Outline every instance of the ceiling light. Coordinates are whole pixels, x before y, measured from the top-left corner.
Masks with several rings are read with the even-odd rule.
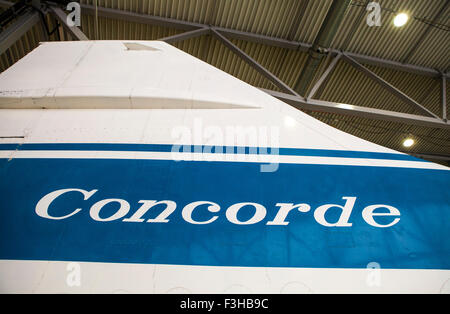
[[[398,13],[394,18],[393,22],[396,27],[400,27],[404,26],[407,22],[409,18],[408,14],[404,13]]]
[[[403,146],[406,147],[412,147],[410,146],[414,145],[415,141],[411,138],[406,138],[403,142]]]
[[[344,103],[336,105],[336,107],[346,109],[350,109],[348,110],[354,109],[354,106],[349,104],[342,104]]]

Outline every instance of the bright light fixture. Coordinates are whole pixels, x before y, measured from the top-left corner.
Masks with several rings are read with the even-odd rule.
[[[341,104],[336,105],[336,107],[346,109],[354,109],[354,106],[349,104],[345,104],[341,103]]]
[[[415,141],[411,138],[408,138],[403,141],[403,146],[406,147],[412,147],[410,146],[414,145]]]
[[[400,27],[404,26],[407,22],[409,18],[408,14],[404,13],[398,13],[394,18],[393,22],[396,27]]]

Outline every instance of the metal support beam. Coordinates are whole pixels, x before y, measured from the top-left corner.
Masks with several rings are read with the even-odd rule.
[[[13,4],[14,6],[14,3],[9,1],[1,0],[0,1],[0,7],[4,8],[8,8],[12,6]]]
[[[233,39],[243,40],[266,45],[288,49],[302,51],[306,52],[311,46],[311,44],[287,40],[286,39],[268,36],[247,32],[220,27],[215,27],[215,29],[227,37]]]
[[[204,23],[210,26],[213,25],[216,20],[217,16],[218,8],[218,4],[219,0],[212,0],[207,3],[205,18]],[[202,60],[206,62],[209,54],[212,40],[212,36],[208,35],[206,40],[201,41],[199,49],[199,55],[201,59]]]
[[[405,94],[376,74],[352,58],[344,53],[343,56],[344,60],[357,69],[361,71],[366,74],[394,95],[398,97],[404,101],[413,109],[417,110],[422,113],[435,118],[439,119],[439,117]]]
[[[191,30],[208,27],[210,26],[205,24],[189,22],[170,18],[166,18],[144,14],[141,14],[128,11],[98,7],[98,16],[107,18],[131,21],[138,23],[154,25],[185,30]],[[288,40],[281,38],[268,36],[221,27],[213,27],[219,32],[228,38],[244,40],[257,43],[293,50],[308,51],[312,46],[311,44]],[[399,62],[349,52],[345,52],[347,55],[364,64],[384,67],[421,75],[436,77],[440,77],[440,72],[432,68],[423,67],[409,64],[403,64]],[[94,5],[80,4],[82,14],[95,15],[96,11]],[[335,55],[341,52],[333,49],[327,52],[330,52]]]
[[[327,50],[331,45],[334,38],[344,18],[346,12],[350,4],[351,0],[334,0],[331,5],[315,39],[312,46],[308,51],[308,58],[295,84],[295,89],[300,95],[305,95],[314,79],[317,73],[317,70],[323,57],[327,54]]]
[[[332,113],[354,116],[364,118],[402,123],[450,130],[450,123],[439,119],[410,114],[378,109],[356,106],[354,105],[337,103],[313,99],[307,100],[301,97],[291,95],[265,89],[260,89],[265,92],[285,102],[298,109]]]
[[[188,22],[175,19],[161,17],[144,14],[134,13],[135,12],[107,8],[99,6],[96,8],[94,5],[80,4],[82,14],[96,15],[96,11],[99,17],[103,17],[122,20],[131,21],[137,23],[147,24],[160,26],[164,27],[180,29],[185,30],[192,30],[194,29],[208,27],[208,25],[204,25],[199,23]]]
[[[442,116],[444,121],[447,121],[447,107],[446,82],[446,76],[444,75],[442,75],[441,84],[441,94],[442,112]]]
[[[32,12],[28,12],[18,18],[18,20],[13,23],[5,30],[0,34],[0,54],[2,54],[12,45],[18,40],[36,24],[40,22],[40,18],[39,13],[34,11]]]
[[[343,52],[348,56],[354,59],[363,64],[368,65],[376,66],[401,71],[418,75],[428,76],[435,77],[440,77],[440,71],[430,68],[414,65],[409,64],[405,64],[395,61],[383,59],[371,56],[363,55],[355,53],[347,52]],[[334,55],[339,53],[342,51],[336,50],[331,51]],[[447,77],[449,76],[447,73]]]
[[[76,26],[69,26],[67,23],[67,16],[65,12],[61,9],[58,7],[50,6],[49,10],[54,17],[58,20],[63,27],[71,36],[74,39],[82,41],[85,40],[89,40],[89,38]]]
[[[288,85],[283,82],[273,74],[264,67],[262,66],[252,58],[217,31],[215,28],[211,28],[211,31],[216,37],[219,40],[227,47],[249,64],[253,67],[262,75],[269,79],[272,83],[283,91],[289,93],[293,95],[297,95],[295,91],[291,89]]]
[[[204,35],[209,34],[210,32],[210,28],[199,28],[201,29],[197,29],[190,31],[185,32],[171,36],[160,39],[158,40],[163,41],[167,43],[173,43]]]
[[[313,98],[317,91],[329,75],[335,67],[337,63],[340,59],[342,55],[343,54],[338,54],[332,61],[316,83],[313,87],[310,92],[307,96],[306,99],[310,99]]]

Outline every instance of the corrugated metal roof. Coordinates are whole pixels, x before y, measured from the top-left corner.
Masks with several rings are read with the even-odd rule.
[[[419,65],[442,69],[446,69],[450,64],[450,49],[447,48],[450,41],[450,32],[437,28],[418,20],[417,18],[425,19],[431,21],[444,6],[447,1],[411,0],[406,0],[402,1],[394,0],[377,1],[382,8],[381,15],[381,27],[368,27],[365,18],[359,21],[357,25],[353,25],[361,11],[365,11],[365,7],[357,6],[354,1],[349,9],[339,32],[334,42],[334,46],[340,49],[345,49],[352,52],[364,54],[386,59],[403,62],[410,49],[415,45],[421,34],[425,32],[427,28],[432,27],[432,32],[426,40],[422,43],[417,51],[409,62]],[[394,12],[405,12],[412,16],[409,21],[404,27],[398,28],[393,25],[392,20],[394,16]],[[439,21],[444,24],[448,23],[450,6]],[[349,33],[352,27],[356,27],[350,39],[346,42]],[[433,40],[433,49],[425,44]]]
[[[409,55],[408,63],[443,70],[450,69],[450,28],[449,24],[450,6],[442,13],[435,26],[429,26],[448,0],[379,0],[382,10],[382,26],[370,28],[366,23],[366,1],[353,0],[332,44],[333,48],[401,62]],[[333,0],[245,0],[98,0],[98,6],[210,25],[303,42],[312,44]],[[342,130],[376,143],[398,150],[404,150],[400,143],[407,136],[413,136],[417,143],[411,150],[450,156],[450,131],[320,112],[308,112],[313,116]],[[383,88],[366,75],[358,71],[341,59],[330,76],[316,94],[316,98],[374,108],[417,114],[410,106]],[[212,36],[205,35],[173,44],[177,47],[257,87],[278,90],[273,84]],[[295,84],[307,60],[306,52],[232,39],[233,43],[291,87]],[[91,39],[125,39],[154,40],[180,33],[180,30],[101,17],[96,21],[95,16],[82,14],[81,29]],[[439,79],[368,65],[369,69],[439,116],[442,112]],[[42,38],[42,28],[36,25],[6,52],[0,56],[0,68],[4,70],[34,48]],[[391,23],[394,13],[401,11],[409,12],[412,17],[405,27],[395,28]],[[50,40],[71,40],[67,32],[60,31],[50,36]],[[320,65],[316,79],[330,62],[332,58],[325,58]],[[95,5],[96,0],[80,0],[84,4]],[[50,30],[54,28],[54,20],[47,16]],[[417,42],[426,31],[427,35],[422,42]],[[450,95],[450,83],[447,82],[446,91]],[[447,106],[447,116],[450,116],[450,106]]]
[[[16,42],[4,53],[0,55],[0,71],[4,71],[18,60],[27,54],[36,47],[43,38],[42,29],[40,25],[36,25],[31,29]]]

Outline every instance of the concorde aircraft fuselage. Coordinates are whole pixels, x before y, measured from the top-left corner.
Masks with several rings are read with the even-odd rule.
[[[371,143],[331,127],[253,87],[163,42],[88,41],[44,43],[0,75],[0,292],[191,292],[195,293],[376,292],[449,292],[450,264],[450,175],[449,168]]]

